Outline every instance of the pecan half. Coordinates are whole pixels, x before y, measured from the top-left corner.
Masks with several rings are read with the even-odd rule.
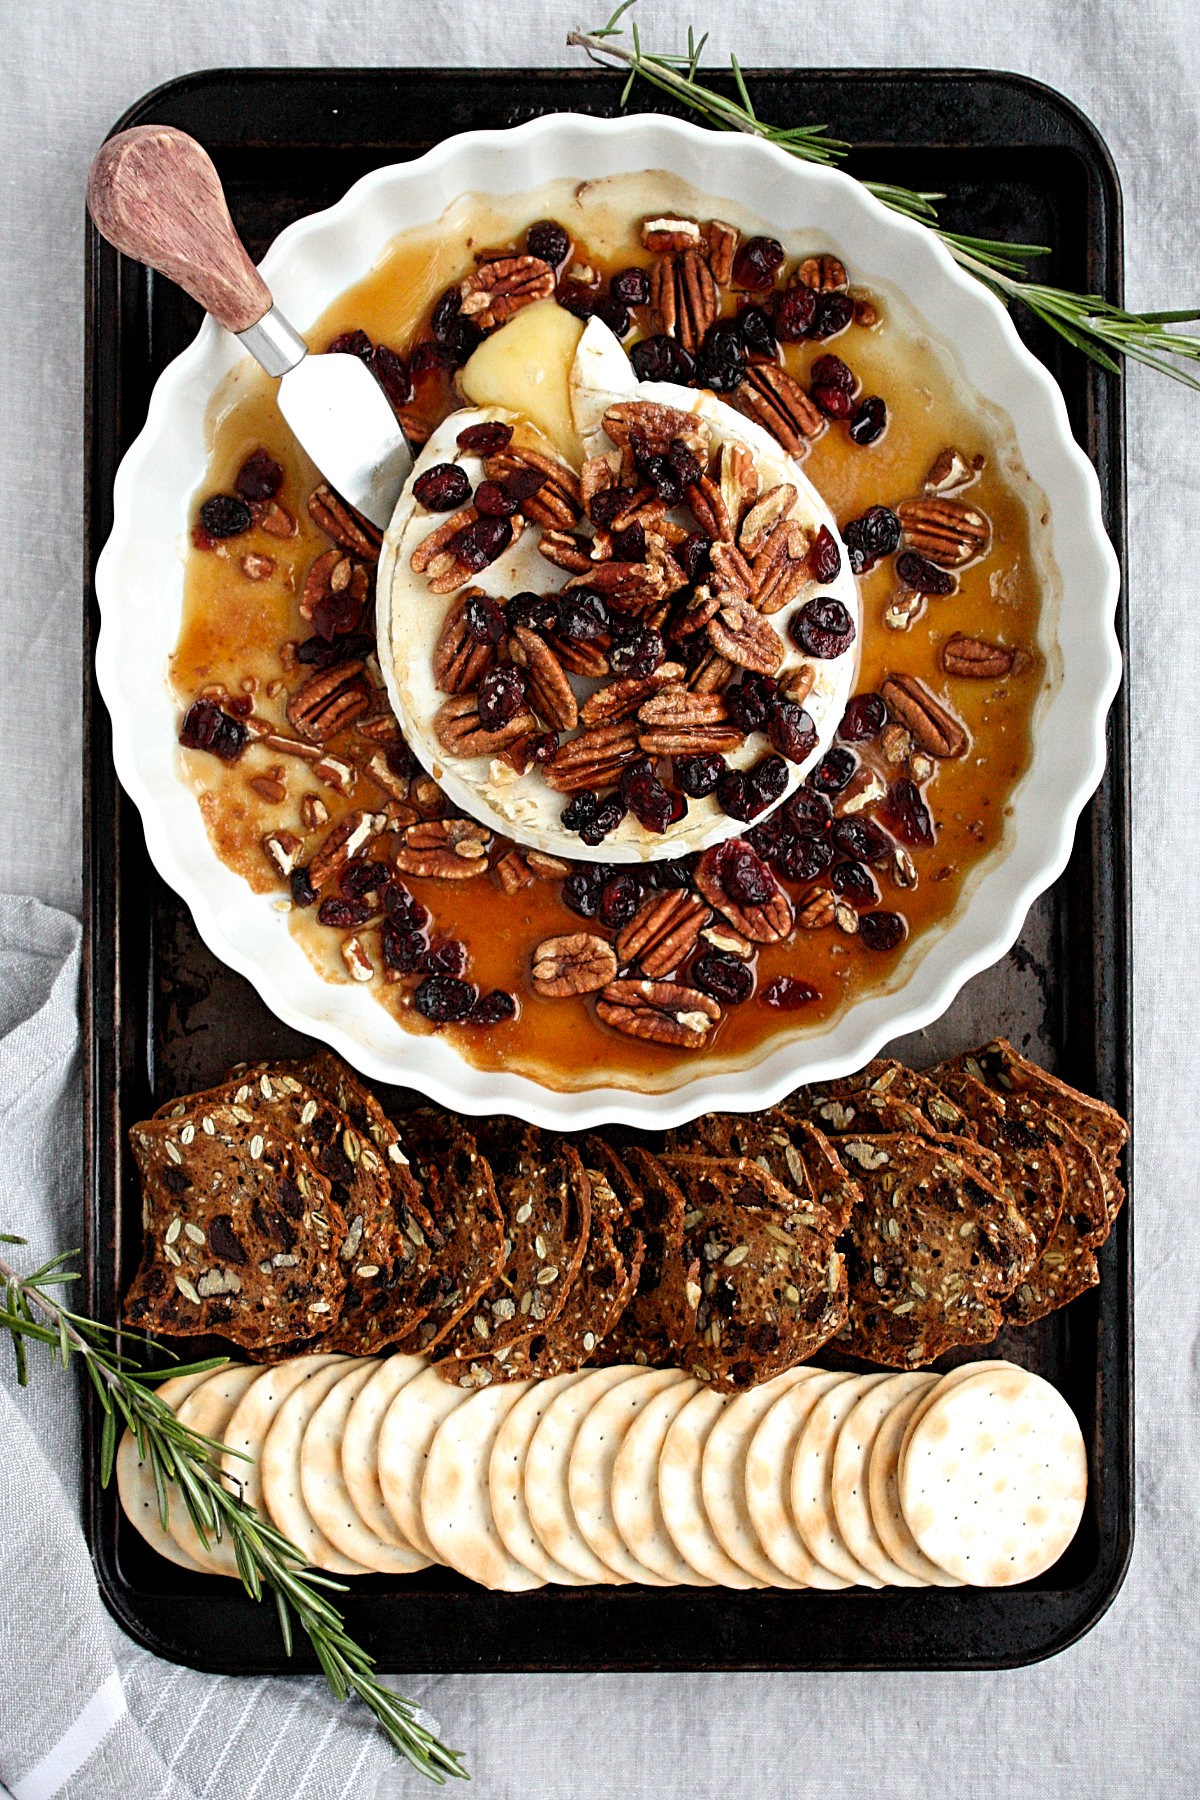
[[[540,258],[528,255],[502,256],[484,263],[460,283],[461,313],[486,331],[504,322],[526,306],[553,295],[555,291],[554,270]]]
[[[340,547],[367,561],[378,560],[382,541],[382,532],[368,520],[348,505],[326,484],[320,484],[309,498],[308,511],[313,523]]]
[[[779,483],[759,498],[743,518],[738,536],[738,545],[744,556],[753,561],[763,549],[768,539],[780,521],[790,518],[798,497],[796,488],[791,483]]]
[[[287,511],[274,500],[263,505],[257,516],[256,521],[260,529],[279,539],[288,539],[295,535],[297,530],[296,522]]]
[[[553,791],[569,793],[588,787],[598,790],[615,784],[622,768],[640,754],[634,721],[623,720],[611,725],[604,725],[587,730],[561,745],[552,762],[543,767],[543,777]]]
[[[647,755],[658,756],[722,753],[737,748],[744,739],[744,733],[729,720],[726,705],[717,695],[700,695],[681,687],[672,687],[653,697],[639,709],[638,744]]]
[[[736,530],[742,523],[747,512],[755,503],[759,496],[761,481],[755,457],[749,447],[732,439],[727,439],[720,447],[718,454],[717,479],[727,511]]]
[[[295,867],[302,848],[302,840],[293,833],[284,829],[278,829],[264,835],[261,840],[261,847],[280,876],[286,879]]]
[[[893,717],[908,727],[916,744],[933,757],[948,758],[963,756],[968,746],[967,733],[960,723],[929,692],[918,679],[906,674],[889,674],[881,686],[880,693]]]
[[[449,698],[433,717],[433,730],[438,742],[447,755],[464,758],[495,755],[537,729],[537,721],[530,711],[521,711],[503,725],[493,729],[483,725],[478,715],[478,693],[462,693]]]
[[[786,371],[774,364],[762,364],[749,367],[746,378],[734,393],[734,403],[741,412],[766,428],[788,453],[799,456],[805,454],[809,442],[822,434],[827,422],[800,385]]]
[[[925,493],[931,495],[944,495],[960,488],[973,481],[978,473],[978,467],[970,461],[955,446],[948,446],[941,451],[928,471],[923,485]]]
[[[598,997],[596,1009],[601,1020],[627,1035],[660,1043],[675,1048],[702,1049],[720,1019],[721,1009],[710,997],[696,990],[669,982],[628,980],[618,980],[606,987]]]
[[[948,674],[976,679],[1001,679],[1009,675],[1020,675],[1030,664],[1032,659],[1025,650],[1009,648],[956,633],[942,646],[941,657],[942,667]]]
[[[681,438],[693,452],[703,460],[707,460],[710,436],[708,423],[694,414],[656,402],[640,400],[614,403],[605,413],[602,422],[604,431],[613,443],[622,446],[629,444],[631,427],[638,426],[646,433],[651,454],[666,454],[674,440]]]
[[[432,654],[432,669],[437,686],[443,693],[454,694],[476,690],[495,659],[495,647],[477,641],[468,630],[464,617],[466,603],[470,598],[483,597],[484,591],[476,586],[464,590],[454,599],[447,611],[440,636]]]
[[[596,935],[582,932],[544,940],[534,952],[531,984],[535,993],[548,998],[564,997],[599,991],[615,979],[618,967],[617,958],[610,943]]]
[[[713,572],[708,585],[719,595],[735,594],[743,598],[749,598],[755,584],[752,568],[740,550],[731,543],[715,543],[710,552]]]
[[[316,673],[307,679],[291,696],[287,705],[287,717],[295,728],[314,742],[323,743],[365,715],[371,708],[371,697],[362,662],[350,662]]]
[[[921,500],[901,502],[896,509],[904,530],[905,545],[942,567],[957,568],[983,554],[990,540],[991,528],[985,515],[959,501],[945,498],[930,498]]]
[[[785,647],[774,629],[756,610],[752,603],[734,596],[726,596],[718,614],[710,621],[707,629],[710,641],[719,654],[741,667],[760,674],[775,675],[783,659]]]
[[[699,662],[688,677],[688,689],[697,694],[717,694],[723,692],[731,681],[736,671],[736,666],[714,650]]]
[[[564,880],[571,873],[571,866],[568,862],[546,853],[530,850],[525,853],[525,860],[536,879],[544,881]]]
[[[383,831],[387,822],[385,814],[369,812],[363,809],[354,809],[344,815],[330,831],[309,864],[309,876],[314,889],[319,889],[349,860],[353,857],[369,842]]]
[[[699,527],[710,540],[732,543],[734,538],[734,527],[719,486],[708,476],[702,476],[700,482],[689,486],[686,491],[687,502]]]
[[[813,887],[801,899],[796,917],[797,925],[806,931],[826,928],[834,923],[835,896],[829,888]]]
[[[303,618],[311,620],[316,605],[331,593],[331,578],[334,567],[343,559],[343,553],[335,548],[319,555],[308,570],[300,600],[300,613]]]
[[[427,534],[411,555],[410,566],[416,574],[428,572],[431,563],[444,552],[458,533],[474,522],[479,516],[474,506],[469,505],[453,514]]]
[[[554,565],[576,574],[584,574],[592,568],[590,540],[584,536],[563,530],[545,529],[538,543],[539,554]]]
[[[464,880],[480,876],[488,870],[487,849],[491,834],[475,821],[460,819],[428,820],[409,826],[396,853],[395,864],[399,871],[419,877],[438,879]]]
[[[708,260],[713,279],[719,285],[728,285],[731,278],[733,262],[739,240],[739,233],[735,228],[719,220],[714,220],[709,223],[708,236]]]
[[[503,451],[484,460],[484,471],[489,480],[499,482],[520,469],[536,471],[547,479],[535,494],[521,501],[521,511],[526,518],[545,527],[570,528],[583,508],[580,479],[567,466],[535,450],[511,445]]]
[[[384,750],[376,750],[368,760],[364,771],[369,781],[377,788],[391,799],[402,802],[407,800],[411,782],[407,776],[398,776],[390,769]]]
[[[818,291],[828,292],[844,290],[848,287],[848,277],[845,267],[836,257],[826,254],[805,259],[794,272],[789,281],[789,286],[806,286]]]
[[[613,610],[628,614],[639,614],[657,605],[668,595],[670,577],[664,560],[656,562],[635,563],[611,561],[595,564],[589,562],[587,572],[576,575],[567,583],[567,587],[588,587],[601,594]]]
[[[508,648],[512,663],[526,671],[529,696],[538,713],[556,731],[574,730],[578,723],[578,707],[574,692],[560,663],[548,644],[534,632],[519,625],[508,638]],[[524,730],[534,729],[532,721]]]
[[[814,666],[810,663],[801,663],[800,665],[786,672],[780,677],[779,690],[782,697],[797,704],[803,704],[813,689],[816,673]]]
[[[666,893],[651,895],[619,933],[616,943],[617,956],[622,963],[639,963],[645,975],[656,981],[679,967],[694,949],[701,930],[711,917],[711,909],[700,897],[686,890],[675,890]]]
[[[665,662],[650,676],[645,678],[629,677],[619,678],[592,693],[580,708],[580,722],[586,727],[615,723],[634,716],[649,698],[663,689],[682,681],[686,672],[682,664]]]
[[[505,894],[512,894],[533,883],[535,878],[524,856],[519,850],[513,849],[497,860],[494,866],[494,871]]]
[[[555,633],[547,633],[545,639],[559,663],[565,671],[595,680],[602,679],[609,671],[609,661],[606,652],[598,645],[586,644],[564,638]]]
[[[677,340],[688,352],[694,352],[717,317],[719,302],[713,277],[706,259],[698,249],[687,249],[673,255],[662,255],[652,268],[650,278],[650,303],[659,333]]]
[[[699,223],[693,220],[669,216],[645,218],[641,224],[641,240],[645,248],[660,253],[701,247],[703,236]]]
[[[728,919],[742,935],[758,943],[778,942],[788,936],[792,927],[792,910],[786,895],[768,870],[761,871],[774,890],[769,899],[761,905],[744,907],[727,893],[720,876],[724,856],[730,853],[729,843],[713,847],[705,853],[696,871],[696,885],[705,899]]]

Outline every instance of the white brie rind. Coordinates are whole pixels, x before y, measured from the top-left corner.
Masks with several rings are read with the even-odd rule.
[[[537,768],[521,776],[492,757],[448,758],[434,736],[433,719],[447,697],[435,684],[432,656],[454,596],[434,594],[410,565],[415,549],[447,516],[428,512],[413,498],[413,481],[435,463],[458,462],[475,487],[484,477],[482,459],[458,449],[457,435],[470,425],[497,419],[520,428],[522,441],[554,456],[554,446],[516,413],[492,406],[458,411],[443,421],[424,447],[394,512],[384,543],[378,571],[377,604],[379,659],[393,708],[413,752],[452,802],[502,836],[534,849],[575,860],[622,863],[651,861],[697,851],[747,829],[722,811],[715,796],[689,800],[686,816],[663,836],[647,832],[630,813],[599,847],[590,848],[559,823],[569,796],[549,789]],[[825,524],[841,545],[834,518],[799,466],[766,431],[708,392],[661,383],[639,383],[616,337],[598,320],[591,320],[580,340],[569,379],[574,428],[590,457],[613,449],[601,425],[605,411],[615,402],[643,399],[697,414],[707,422],[713,450],[728,439],[747,445],[758,463],[762,494],[784,481],[795,486],[799,498],[791,516],[815,530]],[[807,583],[790,606],[771,617],[786,652],[780,675],[808,660],[816,677],[805,704],[818,732],[818,745],[803,764],[788,764],[790,794],[829,747],[854,684],[861,636],[861,608],[843,545],[840,575],[820,590],[841,600],[855,622],[855,642],[841,657],[825,660],[803,658],[787,633],[787,619],[817,593],[816,583]],[[538,554],[539,528],[530,526],[510,549],[469,583],[501,601],[523,591],[552,592],[564,586],[569,576]],[[725,758],[731,768],[746,768],[771,750],[763,735],[755,733]],[[600,684],[570,676],[581,701]]]

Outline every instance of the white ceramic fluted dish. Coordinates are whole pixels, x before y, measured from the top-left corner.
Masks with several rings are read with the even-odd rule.
[[[522,1075],[475,1069],[443,1037],[410,1035],[358,984],[329,984],[314,970],[270,897],[257,895],[215,855],[179,761],[176,706],[165,673],[180,623],[189,508],[206,471],[205,414],[215,391],[243,354],[237,342],[207,319],[193,344],[162,373],[152,394],[146,425],[124,458],[114,484],[114,529],[97,565],[96,588],[102,616],[96,676],[111,716],[118,778],[141,812],[150,857],[162,877],[184,898],[209,949],[249,980],[280,1019],[327,1044],[370,1078],[417,1088],[438,1102],[473,1115],[504,1110],[543,1125],[578,1129],[610,1120],[659,1129],[716,1108],[751,1110],[771,1104],[801,1081],[828,1079],[857,1069],[890,1039],[937,1019],[969,978],[995,962],[1013,945],[1031,903],[1065,868],[1079,815],[1104,772],[1106,715],[1122,673],[1114,620],[1120,572],[1102,523],[1098,481],[1072,436],[1061,391],[1023,345],[1001,305],[957,267],[929,231],[895,216],[842,173],[802,164],[763,141],[650,115],[604,120],[560,113],[505,131],[472,133],[449,139],[416,161],[374,170],[331,209],[297,221],[280,235],[260,266],[282,310],[303,330],[348,286],[367,274],[396,233],[432,223],[465,192],[511,196],[563,177],[585,180],[650,170],[667,170],[706,194],[730,198],[777,228],[804,223],[815,243],[842,253],[856,282],[884,284],[912,304],[967,384],[1011,419],[1024,468],[1049,505],[1059,596],[1049,610],[1051,683],[1036,712],[1034,758],[1015,795],[1004,845],[975,872],[948,923],[914,942],[886,987],[860,1000],[827,1025],[776,1039],[755,1064],[732,1069],[681,1060],[675,1085],[657,1092],[606,1085],[561,1093]]]

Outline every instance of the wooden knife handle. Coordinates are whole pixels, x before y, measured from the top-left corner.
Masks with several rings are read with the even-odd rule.
[[[253,265],[233,226],[217,171],[203,147],[187,134],[167,126],[145,125],[124,132],[106,141],[92,164],[87,185],[87,205],[98,230],[115,248],[174,280],[227,330],[240,333],[263,317],[272,305],[271,293]]]

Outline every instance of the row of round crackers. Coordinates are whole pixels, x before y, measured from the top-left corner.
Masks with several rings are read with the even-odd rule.
[[[803,1365],[738,1395],[718,1394],[680,1371],[618,1366],[472,1390],[449,1385],[424,1358],[397,1353],[382,1361],[312,1353],[269,1368],[239,1365],[165,1382],[159,1392],[186,1425],[226,1446],[223,1468],[250,1505],[266,1512],[314,1566],[338,1574],[410,1574],[437,1561],[490,1588],[517,1592],[550,1583],[781,1587],[1006,1585],[1031,1579],[1056,1562],[1076,1533],[1086,1497],[1086,1454],[1078,1422],[1055,1388],[1003,1361],[968,1364],[943,1377],[925,1372],[849,1375]],[[203,1544],[175,1490],[164,1533],[152,1476],[127,1432],[116,1460],[122,1507],[157,1551],[188,1569],[237,1575],[229,1540]]]

